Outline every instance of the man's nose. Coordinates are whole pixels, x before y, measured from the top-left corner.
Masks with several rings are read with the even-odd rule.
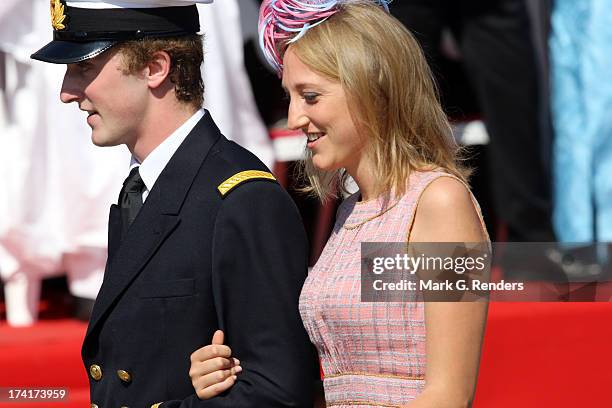
[[[69,69],[67,69],[66,73],[65,73],[60,93],[60,100],[64,103],[78,102],[81,97],[82,93],[77,84],[70,74]]]

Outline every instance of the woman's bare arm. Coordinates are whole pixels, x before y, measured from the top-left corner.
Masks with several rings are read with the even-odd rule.
[[[426,341],[426,385],[424,391],[410,404],[410,408],[449,408],[470,407],[476,386],[481,348],[487,313],[487,302],[426,302],[425,307]],[[488,239],[468,190],[460,181],[447,177],[434,180],[423,193],[418,205],[410,237],[410,242],[482,242]]]

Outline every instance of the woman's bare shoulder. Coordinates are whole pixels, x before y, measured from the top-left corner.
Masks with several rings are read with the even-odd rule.
[[[471,194],[466,185],[454,177],[439,177],[431,182],[424,190],[419,200],[411,233],[411,241],[428,242],[479,242],[484,240],[484,233],[476,207]]]

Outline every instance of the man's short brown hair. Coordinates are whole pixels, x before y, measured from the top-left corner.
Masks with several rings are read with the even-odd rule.
[[[186,36],[167,38],[147,38],[140,40],[133,40],[122,43],[117,46],[123,57],[124,67],[127,73],[134,73],[143,69],[155,52],[164,51],[168,53],[172,60],[169,76],[170,80],[175,86],[175,94],[178,100],[189,104],[198,109],[202,107],[203,101],[204,86],[200,69],[203,59],[203,49],[202,36],[195,34]]]

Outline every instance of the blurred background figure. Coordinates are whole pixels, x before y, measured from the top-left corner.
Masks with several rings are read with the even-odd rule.
[[[123,149],[98,149],[91,143],[84,113],[59,102],[59,92],[65,67],[31,61],[29,56],[43,38],[50,38],[49,2],[42,0],[11,0],[0,5],[0,49],[2,53],[2,95],[0,109],[0,223],[0,273],[3,281],[8,323],[15,326],[30,325],[36,321],[42,278],[63,274],[67,275],[70,292],[74,297],[75,313],[86,319],[101,284],[106,257],[108,207],[117,197],[129,159]]]
[[[539,70],[534,41],[537,37],[533,31],[525,0],[402,0],[391,3],[391,12],[410,29],[421,43],[441,89],[443,105],[448,114],[455,120],[465,120],[478,113],[482,115],[490,139],[485,150],[482,170],[478,169],[474,184],[484,174],[486,181],[482,187],[476,185],[476,194],[481,197],[490,227],[498,227],[490,221],[493,216],[500,221],[502,228],[493,228],[495,240],[520,241],[554,241],[551,218],[551,193],[549,163],[549,144],[546,134],[546,122],[543,118],[542,90],[538,76],[543,70]],[[449,35],[455,41],[455,53],[447,47]],[[487,196],[483,197],[483,186],[491,195],[491,205],[487,206]]]
[[[275,157],[271,141],[266,127],[259,114],[244,64],[243,38],[240,11],[238,0],[222,0],[209,5],[198,5],[201,29],[204,33],[204,43],[205,53],[203,69],[203,76],[205,87],[204,106],[209,109],[221,131],[225,136],[251,151],[271,169],[273,169]],[[258,21],[255,15],[254,24]]]
[[[554,150],[554,227],[560,241],[583,243],[612,241],[612,69],[612,2],[603,0],[555,0],[552,15],[552,30],[550,40],[552,94],[551,105],[555,135]]]

